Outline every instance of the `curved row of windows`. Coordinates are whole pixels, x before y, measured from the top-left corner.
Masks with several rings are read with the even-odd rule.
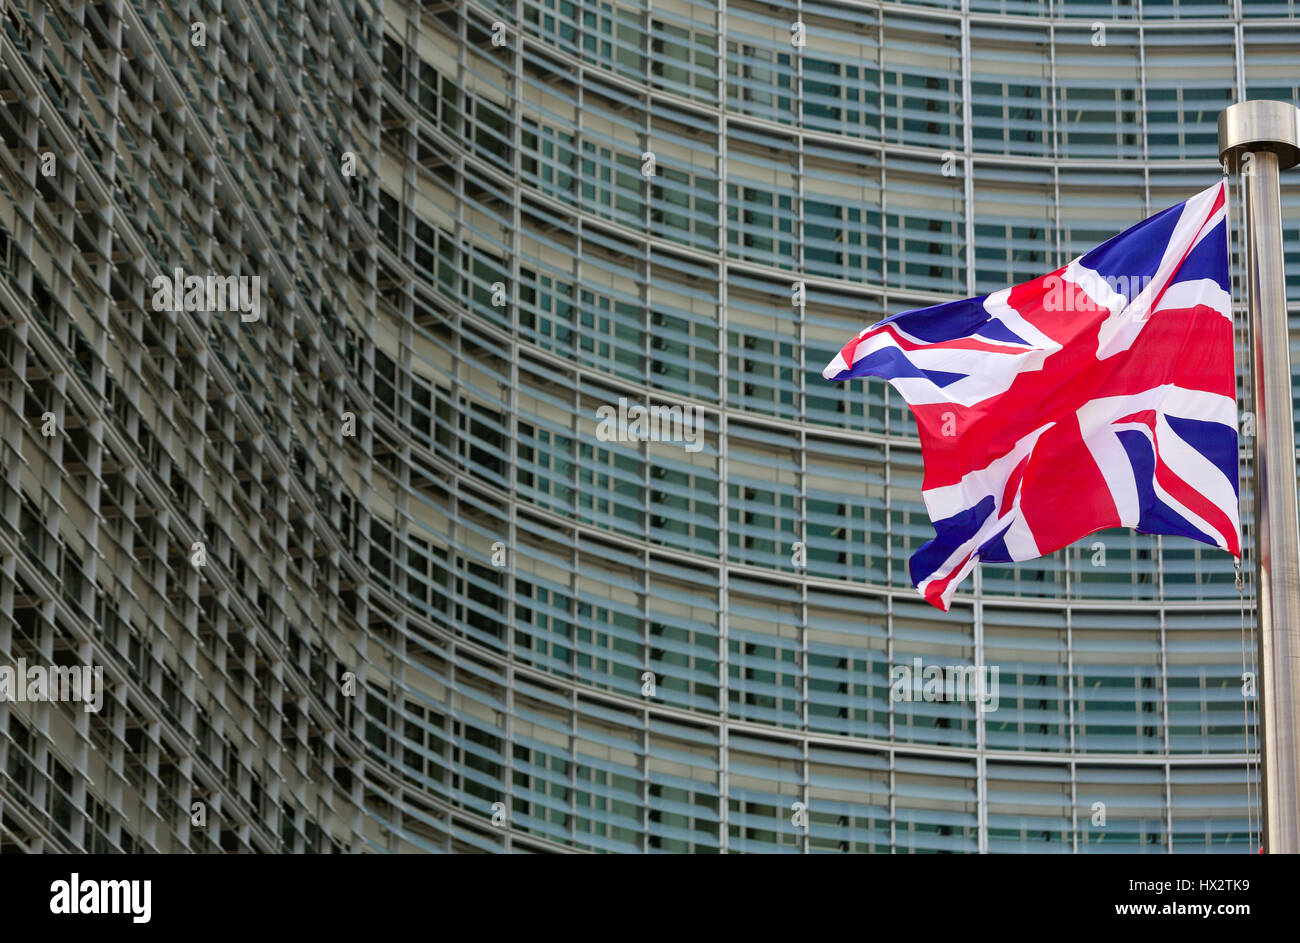
[[[504,342],[484,331],[464,330],[456,337],[439,305],[421,311],[409,353],[380,341],[375,351],[374,405],[399,423],[402,436],[422,447],[442,466],[488,488],[487,493],[583,525],[583,529],[686,554],[700,567],[720,559],[769,571],[872,586],[911,588],[907,559],[934,534],[922,500],[920,454],[916,448],[802,431],[731,417],[723,434],[716,413],[699,412],[698,452],[686,441],[602,441],[600,412],[661,406],[690,414],[667,398],[638,396],[628,405],[628,390],[524,354],[512,366]],[[1193,541],[1114,528],[1049,556],[1011,567],[982,567],[984,593],[1045,600],[1220,601],[1236,612],[1238,598],[1232,557]],[[496,391],[508,385],[514,393],[498,398]]]
[[[1216,113],[1239,97],[1292,99],[1298,90],[1293,64],[1300,41],[1293,16],[1255,23],[1265,4],[1245,2],[1241,21],[1228,16],[1199,22],[1125,22],[1119,5],[1087,22],[1036,23],[1001,17],[940,17],[911,5],[809,3],[778,5],[742,0],[719,5],[688,0],[661,0],[651,7],[607,3],[529,2],[516,22],[515,3],[470,4],[465,37],[506,71],[515,71],[513,40],[497,47],[488,40],[494,22],[526,36],[521,76],[544,71],[563,98],[579,64],[587,76],[604,74],[629,105],[648,93],[698,108],[718,110],[878,144],[1054,158],[1216,159]],[[400,57],[400,46],[390,41],[386,63],[390,76]],[[969,47],[969,77],[963,76],[963,49]],[[640,126],[633,111],[624,116],[630,127]],[[963,115],[968,82],[970,115]],[[1241,69],[1237,69],[1239,24]]]
[[[1112,608],[1018,608],[987,601],[977,611],[962,603],[945,616],[906,594],[887,598],[820,583],[774,580],[749,568],[707,568],[678,556],[631,548],[516,508],[514,524],[489,491],[461,482],[449,487],[415,461],[409,477],[420,507],[394,529],[380,511],[354,543],[370,566],[375,583],[447,637],[457,635],[536,670],[632,698],[645,698],[645,671],[654,674],[654,703],[760,724],[897,742],[975,748],[977,713],[974,700],[901,701],[894,666],[983,664],[998,669],[1000,700],[983,718],[984,742],[989,749],[1094,753],[1245,753],[1254,702],[1243,697],[1242,664],[1254,655],[1244,650],[1239,612],[1183,608],[1154,612]]]
[[[807,120],[790,129],[698,107],[616,83],[601,73],[556,60],[526,45],[523,53],[470,43],[462,62],[453,33],[424,28],[420,58],[407,56],[390,36],[385,60],[387,81],[409,99],[420,119],[420,151],[456,141],[484,175],[497,175],[509,187],[516,175],[530,194],[629,229],[714,255],[724,246],[728,257],[823,278],[922,292],[950,292],[956,284],[987,292],[1034,276],[1215,180],[1217,114],[1234,100],[1231,60],[1220,100],[1187,110],[1172,126],[1170,158],[1192,163],[1187,167],[1163,166],[1155,176],[1142,160],[1078,162],[1080,158],[1120,156],[1122,139],[1061,152],[1069,161],[1012,162],[965,150],[961,135],[928,142],[924,133],[907,131],[905,148],[874,126],[867,145],[839,135],[819,135]],[[1113,114],[1096,123],[1142,141],[1157,136]],[[1292,84],[1247,90],[1250,97],[1298,98],[1300,88]],[[1269,30],[1269,41],[1289,38],[1295,45],[1280,55],[1288,63],[1300,55],[1300,28],[1290,34]],[[1086,70],[1098,87],[1111,82],[1107,68],[1095,63]],[[1285,189],[1287,205],[1300,204],[1300,191]],[[928,105],[916,110],[930,122],[936,113]],[[1291,244],[1300,244],[1300,228],[1287,232]],[[973,238],[978,250],[968,259],[964,247]],[[1196,57],[1180,50],[1179,66]],[[1062,115],[1082,113],[1063,104]]]
[[[716,727],[609,701],[484,663],[457,649],[423,669],[418,692],[387,676],[367,690],[365,732],[368,760],[395,777],[404,831],[417,847],[435,848],[451,838],[469,848],[498,851],[526,838],[593,851],[740,852],[821,851],[856,852],[1249,852],[1251,823],[1241,767],[1221,765],[1125,765],[1112,762],[1019,762],[1011,758],[930,756],[823,740],[794,740],[755,730],[731,728],[724,743]],[[434,803],[464,810],[482,820],[442,818]],[[485,827],[493,813],[504,828]]]

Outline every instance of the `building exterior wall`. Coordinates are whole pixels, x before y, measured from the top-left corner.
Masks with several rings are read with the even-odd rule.
[[[1014,569],[987,565],[944,615],[916,596],[906,562],[932,532],[920,495],[921,461],[910,413],[883,383],[826,384],[819,371],[847,338],[886,313],[999,289],[1043,273],[1217,179],[1216,115],[1239,97],[1299,101],[1300,12],[1287,2],[1090,4],[1003,0],[897,3],[624,2],[364,3],[312,0],[301,7],[237,4],[192,42],[202,11],[169,4],[73,4],[5,12],[0,212],[4,235],[0,658],[103,664],[111,683],[106,708],[0,703],[0,847],[18,849],[1074,852],[1250,851],[1253,707],[1240,688],[1255,656],[1230,556],[1188,541],[1113,530]],[[174,270],[262,276],[263,316],[151,309],[151,278]],[[892,700],[889,670],[914,661],[999,668],[999,707]],[[598,411],[622,403],[698,415],[697,441],[610,441]],[[1300,189],[1284,189],[1288,253],[1300,244]]]

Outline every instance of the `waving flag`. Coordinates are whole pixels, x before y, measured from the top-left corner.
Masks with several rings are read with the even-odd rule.
[[[930,603],[947,611],[956,587],[979,561],[1011,563],[1040,557],[1101,529],[1125,525],[1147,534],[1182,535],[1240,555],[1234,355],[1227,245],[1227,191],[1223,182],[1138,224],[1049,275],[993,294],[901,313],[879,322],[852,339],[823,371],[828,380],[881,376],[900,393],[916,417],[924,461],[923,497],[937,533],[909,561],[913,583]]]

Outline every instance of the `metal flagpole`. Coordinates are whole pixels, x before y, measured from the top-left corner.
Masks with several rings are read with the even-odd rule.
[[[1258,709],[1261,722],[1263,850],[1269,853],[1300,853],[1300,528],[1297,521],[1297,484],[1279,174],[1300,162],[1300,109],[1285,102],[1248,100],[1223,110],[1218,121],[1220,158],[1230,171],[1240,172],[1245,192],[1245,270],[1251,331],[1255,425],[1256,581],[1262,660]]]

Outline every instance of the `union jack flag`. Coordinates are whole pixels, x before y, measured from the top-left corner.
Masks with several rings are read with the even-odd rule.
[[[900,313],[879,322],[849,341],[824,370],[825,379],[881,376],[900,393],[916,417],[924,463],[923,498],[937,534],[910,558],[912,581],[929,602],[946,611],[956,588],[979,561],[1010,563],[1046,555],[1101,529],[1124,526],[1149,534],[1182,535],[1240,555],[1234,350],[1228,260],[1226,187],[1222,182],[1130,228],[1053,273],[997,293]]]

